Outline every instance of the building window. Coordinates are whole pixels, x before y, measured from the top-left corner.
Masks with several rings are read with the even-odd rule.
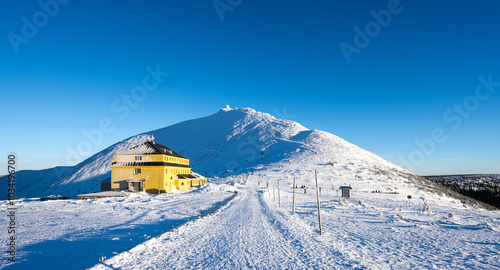
[[[142,156],[135,156],[135,160],[138,161],[142,161]]]
[[[134,173],[135,174],[140,174],[141,173],[141,169],[139,168],[135,168]]]

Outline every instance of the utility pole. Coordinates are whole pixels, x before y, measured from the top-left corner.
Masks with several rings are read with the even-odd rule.
[[[294,176],[293,189],[293,195],[292,210],[292,215],[294,215],[294,208],[295,196],[295,192],[296,180]]]
[[[320,204],[319,195],[318,184],[317,171],[315,170],[316,187],[317,199],[318,211],[318,215],[319,225],[320,235],[322,235],[322,230],[321,219]]]

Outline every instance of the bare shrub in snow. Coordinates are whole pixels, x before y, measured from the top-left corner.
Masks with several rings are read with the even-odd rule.
[[[433,213],[432,212],[432,211],[430,207],[430,206],[426,200],[424,203],[423,212],[427,214]]]

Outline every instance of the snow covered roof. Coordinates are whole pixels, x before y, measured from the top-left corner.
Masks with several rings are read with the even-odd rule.
[[[186,158],[167,147],[161,144],[156,143],[153,141],[147,141],[143,143],[132,147],[117,154],[124,155],[133,155],[154,154],[159,154],[172,156],[182,158]]]

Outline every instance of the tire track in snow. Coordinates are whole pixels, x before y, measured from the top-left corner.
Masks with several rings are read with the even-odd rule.
[[[280,232],[268,222],[258,198],[258,192],[256,187],[242,187],[240,195],[212,216],[202,218],[181,228],[177,232],[154,241],[147,242],[143,245],[109,259],[105,263],[115,268],[126,269],[140,269],[146,266],[153,269],[203,268],[220,269],[239,269],[243,268],[272,269],[290,268],[297,269],[306,268],[296,258],[294,247],[287,245]],[[111,269],[98,264],[95,269]]]
[[[125,253],[120,254],[104,262],[111,267],[121,269],[274,269],[308,269],[315,268],[342,269],[359,267],[359,262],[354,261],[337,249],[332,250],[330,245],[326,244],[323,239],[316,235],[316,231],[306,224],[302,224],[299,219],[271,209],[264,197],[265,193],[257,185],[256,176],[251,176],[246,186],[240,186],[240,195],[212,215],[204,217],[186,225],[171,233],[137,247]],[[94,269],[111,269],[98,264]]]

